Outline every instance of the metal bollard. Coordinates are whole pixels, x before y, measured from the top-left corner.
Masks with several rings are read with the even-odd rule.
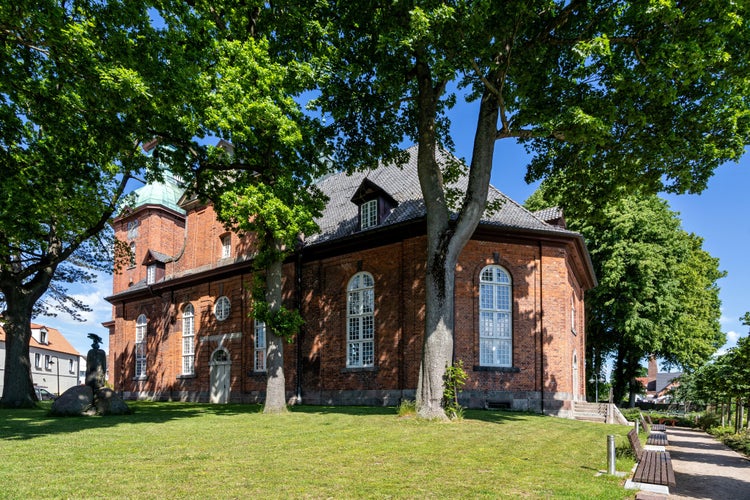
[[[615,435],[608,435],[607,438],[608,465],[607,473],[610,475],[615,475],[616,471],[616,465],[615,442]]]

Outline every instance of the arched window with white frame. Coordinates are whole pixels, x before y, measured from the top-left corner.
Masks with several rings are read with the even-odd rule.
[[[264,321],[256,319],[254,327],[255,336],[254,343],[254,372],[266,372],[266,367],[267,348],[266,339],[266,324]]]
[[[512,367],[512,285],[509,273],[499,265],[490,265],[481,270],[480,276],[479,297],[479,348],[480,366],[495,367]]]
[[[195,372],[194,364],[195,358],[195,346],[194,342],[195,330],[195,317],[193,305],[188,303],[183,309],[182,332],[182,375],[193,375]]]
[[[374,366],[374,337],[375,333],[374,322],[374,280],[371,274],[363,271],[354,275],[350,280],[347,287],[347,361],[346,366],[352,368],[370,367]]]
[[[146,378],[146,343],[147,321],[147,317],[143,314],[138,316],[136,321],[135,344],[135,378]]]

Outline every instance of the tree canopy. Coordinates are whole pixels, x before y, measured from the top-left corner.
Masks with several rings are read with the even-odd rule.
[[[419,144],[418,170],[427,210],[428,251],[427,258],[425,339],[417,402],[421,416],[441,417],[442,376],[451,359],[453,324],[452,273],[459,253],[472,234],[484,210],[496,139],[520,140],[533,155],[526,179],[562,178],[575,187],[576,201],[582,204],[606,201],[619,186],[636,187],[643,193],[701,191],[716,166],[725,161],[740,158],[749,140],[748,99],[747,5],[717,1],[680,3],[607,1],[375,1],[355,3],[331,0],[310,3],[311,13],[322,12],[330,54],[321,69],[319,108],[331,120],[329,127],[335,137],[333,159],[349,168],[367,168],[379,158],[399,159],[398,147],[405,139]],[[447,112],[463,96],[479,108],[472,158],[467,162],[469,183],[454,218],[445,186],[451,173],[441,170],[435,158],[437,148],[453,149]]]
[[[655,195],[623,194],[622,198],[608,202],[599,214],[578,214],[574,209],[566,213],[567,227],[582,233],[586,241],[600,284],[586,295],[587,319],[587,356],[592,362],[589,366],[603,366],[603,357],[614,356],[614,388],[615,401],[620,401],[624,394],[638,392],[634,380],[643,359],[652,355],[687,370],[697,369],[726,341],[719,324],[720,306],[717,281],[726,274],[719,270],[718,260],[702,249],[702,239],[681,229],[678,215],[670,210],[666,201]],[[527,207],[534,209],[559,203],[565,208],[565,199],[545,197],[547,184],[543,183],[542,187],[527,200]]]
[[[0,285],[6,334],[6,357],[3,405],[26,406],[33,404],[34,398],[28,356],[31,317],[42,309],[41,297],[60,298],[57,307],[69,312],[86,305],[70,301],[60,284],[91,278],[90,270],[111,270],[112,248],[103,233],[124,192],[128,179],[148,167],[148,159],[138,150],[143,133],[156,125],[156,109],[162,107],[161,97],[171,95],[161,84],[168,84],[164,64],[159,64],[159,49],[164,47],[164,40],[152,24],[145,2],[19,2],[4,3],[0,9],[0,174]]]

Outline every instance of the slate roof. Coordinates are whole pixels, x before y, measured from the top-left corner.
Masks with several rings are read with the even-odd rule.
[[[315,245],[367,231],[403,223],[424,217],[426,212],[417,173],[417,145],[407,149],[409,160],[402,168],[392,164],[379,164],[376,169],[351,174],[339,173],[328,176],[319,181],[317,185],[330,199],[322,215],[317,221],[320,228],[320,233],[306,237],[306,245]],[[503,205],[493,213],[487,212],[481,223],[499,227],[573,235],[578,234],[553,225],[547,224],[543,219],[532,213],[491,185],[487,196],[490,202],[499,200]],[[362,231],[358,231],[358,206],[351,201],[353,195],[359,188],[365,179],[377,185],[393,198],[398,204],[393,210],[377,227]],[[442,164],[450,160],[449,153],[441,152],[438,159]],[[469,177],[463,177],[455,186],[465,189]]]

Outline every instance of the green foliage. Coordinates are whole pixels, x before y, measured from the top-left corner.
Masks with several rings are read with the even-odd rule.
[[[269,329],[278,336],[283,338],[289,343],[293,342],[294,337],[305,322],[297,310],[290,310],[282,306],[274,310],[269,309],[268,302],[262,300],[254,299],[253,317],[258,320],[264,321]]]
[[[547,180],[527,201],[526,206],[533,210],[555,205],[563,206],[569,228],[581,232],[586,240],[599,282],[596,288],[587,293],[587,356],[600,356],[592,365],[601,366],[601,356],[611,355],[615,357],[614,396],[618,402],[628,392],[638,392],[633,382],[641,367],[641,360],[650,354],[686,370],[696,370],[726,341],[718,323],[721,315],[717,281],[726,274],[718,269],[719,261],[702,248],[703,239],[681,229],[679,219],[664,200],[656,196],[620,192],[620,196],[598,206],[584,209],[568,203],[569,198],[560,196],[556,189],[567,190]]]
[[[46,0],[42,2],[23,1],[3,4],[0,10],[0,132],[0,308],[4,313],[8,335],[3,403],[16,406],[34,403],[28,361],[29,323],[34,314],[66,313],[77,319],[89,306],[69,295],[65,284],[93,282],[96,272],[111,272],[113,235],[107,224],[118,208],[129,179],[158,168],[139,149],[154,129],[170,129],[183,112],[173,104],[182,101],[171,77],[180,71],[178,62],[167,55],[175,48],[166,34],[151,24],[150,1],[106,2],[83,0],[74,3]]]
[[[416,402],[413,400],[409,400],[405,399],[400,402],[397,408],[397,415],[400,417],[411,417],[416,416],[417,409],[416,406]]]
[[[446,413],[449,418],[455,420],[459,420],[463,419],[464,409],[459,403],[459,396],[469,376],[463,368],[463,361],[459,360],[453,364],[447,367],[444,376],[443,405]]]
[[[750,15],[747,4],[715,1],[702,2],[700,6],[665,2],[572,2],[528,1],[382,2],[358,3],[333,0],[308,2],[311,16],[321,18],[321,42],[329,51],[315,66],[320,75],[320,91],[311,105],[332,122],[327,128],[334,138],[332,160],[347,169],[365,169],[379,160],[403,159],[396,150],[407,139],[419,145],[419,174],[427,209],[428,245],[427,281],[435,280],[436,295],[442,294],[458,252],[467,241],[485,207],[495,140],[521,140],[532,155],[526,180],[549,179],[567,188],[569,202],[589,212],[624,192],[700,192],[717,165],[740,158],[750,140],[750,82],[746,71],[750,33],[742,28]],[[610,279],[630,273],[648,283],[636,290],[623,289],[624,299],[613,304],[624,328],[615,335],[630,337],[628,343],[642,347],[621,362],[621,379],[637,365],[644,352],[673,354],[663,337],[653,341],[652,332],[678,317],[678,279],[654,280],[662,270],[677,262],[673,248],[655,253],[656,243],[610,249],[616,257],[644,256],[643,265],[613,266]],[[476,103],[479,111],[465,197],[445,188],[444,173],[437,168],[436,150],[453,148],[448,111],[460,97]],[[695,366],[717,337],[715,326],[706,320],[707,338],[689,345],[678,361]],[[450,299],[426,305],[426,339],[437,331],[438,306],[453,307]],[[450,355],[450,339],[444,339],[434,355],[425,343],[425,356],[439,368]],[[636,233],[644,220],[630,212],[620,220]],[[426,369],[421,380],[433,387],[437,380]],[[451,221],[452,204],[461,198],[457,217]],[[698,332],[700,328],[680,324],[680,330]],[[702,310],[711,309],[711,301],[698,303]],[[439,391],[424,391],[427,398]]]

